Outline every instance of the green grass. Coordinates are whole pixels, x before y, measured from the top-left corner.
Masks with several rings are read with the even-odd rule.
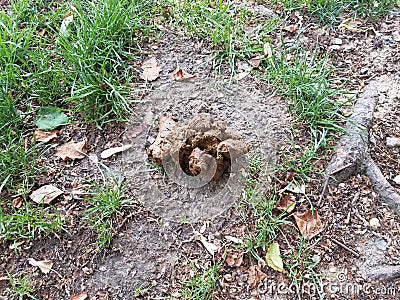
[[[263,2],[275,5],[282,2],[284,8],[289,11],[299,9],[305,9],[310,14],[318,18],[323,23],[331,23],[333,24],[341,22],[340,17],[341,16],[345,18],[362,18],[366,17],[371,19],[375,19],[387,15],[397,4],[398,6],[397,0],[385,0],[381,1],[369,0],[340,0],[338,1],[332,0],[276,0],[270,1],[261,1]]]
[[[182,300],[209,300],[213,299],[213,295],[219,278],[218,271],[220,267],[219,263],[209,268],[204,269],[201,274],[197,274],[186,283],[182,291],[181,296]]]
[[[30,276],[26,275],[22,277],[18,277],[11,275],[13,274],[8,273],[8,278],[11,288],[10,288],[6,290],[7,295],[11,297],[10,299],[21,300],[29,298],[30,299],[37,299],[37,298],[33,296],[33,294],[35,290],[33,286],[32,280]]]
[[[47,213],[49,209],[27,204],[21,209],[12,210],[11,205],[11,196],[20,196],[24,198],[29,194],[34,183],[34,177],[39,171],[36,165],[37,158],[42,154],[43,146],[32,142],[35,115],[41,107],[49,105],[60,107],[74,120],[93,121],[100,125],[114,119],[125,120],[131,111],[130,86],[137,73],[132,64],[140,54],[141,43],[152,33],[153,1],[126,0],[80,1],[13,0],[9,12],[0,11],[0,131],[0,187],[1,197],[0,218],[1,238],[7,240],[13,240],[21,238],[35,238],[38,233],[45,233],[60,229],[58,216]],[[67,34],[60,34],[60,26],[68,13],[72,13],[74,19],[67,27]]]
[[[264,42],[268,39],[268,34],[279,26],[279,19],[274,18],[270,19],[255,18],[247,9],[240,7],[233,1],[215,1],[207,0],[185,1],[175,1],[169,0],[165,2],[171,12],[171,22],[179,31],[183,28],[186,33],[192,36],[201,38],[210,43],[213,47],[214,53],[218,58],[216,62],[217,65],[224,61],[229,61],[232,71],[235,69],[234,64],[236,60],[252,57],[256,52],[262,52]],[[249,26],[254,25],[253,30],[254,35],[246,34],[245,29],[246,24]]]
[[[92,2],[86,1],[72,1],[72,5],[76,8],[71,11],[75,19],[68,25],[66,34],[58,34],[57,45],[60,51],[60,55],[65,59],[65,65],[71,78],[69,83],[71,95],[66,101],[72,104],[87,117],[99,121],[104,121],[114,118],[120,119],[126,117],[127,113],[131,112],[128,87],[134,73],[132,63],[140,53],[140,44],[144,36],[148,36],[151,30],[150,26],[152,1],[110,0]]]
[[[287,254],[284,261],[288,276],[292,280],[292,284],[296,287],[297,294],[297,298],[300,299],[305,295],[312,295],[320,299],[324,299],[325,293],[323,289],[322,276],[317,270],[317,267],[321,258],[315,256],[311,256],[313,246],[319,242],[318,240],[312,244],[302,236],[297,245],[291,248],[290,254]],[[306,293],[310,291],[310,294]]]
[[[249,173],[246,186],[242,194],[242,203],[246,210],[250,212],[250,215],[244,218],[245,224],[250,224],[249,231],[251,236],[246,241],[246,248],[248,253],[258,259],[258,250],[261,249],[265,251],[267,246],[277,239],[277,237],[282,233],[280,227],[289,223],[286,219],[286,213],[276,214],[274,211],[277,201],[274,190],[264,184],[262,184],[264,179],[259,177],[263,172],[265,167],[261,157],[254,155],[249,161]]]
[[[0,203],[0,240],[15,242],[27,239],[34,239],[49,233],[57,232],[63,229],[64,222],[61,215],[57,210],[50,207],[43,208],[42,206],[32,205],[28,202],[24,203],[22,208],[14,208],[11,204],[7,205],[2,200]]]
[[[314,169],[313,163],[321,152],[329,146],[329,141],[332,141],[337,134],[342,132],[341,123],[345,119],[339,114],[340,105],[336,100],[338,97],[346,92],[334,83],[339,80],[332,76],[334,69],[329,63],[329,57],[319,54],[318,49],[308,52],[300,48],[296,47],[288,49],[285,47],[281,50],[274,49],[272,57],[263,59],[262,64],[264,71],[258,75],[266,81],[270,86],[274,87],[278,95],[286,99],[289,105],[289,110],[294,122],[293,127],[300,127],[305,128],[308,142],[308,146],[304,146],[305,141],[301,141],[302,147],[296,149],[296,155],[291,154],[286,159],[285,165],[304,178]]]
[[[101,247],[110,245],[114,232],[113,217],[120,212],[120,209],[128,202],[124,197],[124,189],[121,182],[114,181],[103,186],[97,186],[95,187],[91,197],[86,200],[90,204],[90,208],[83,212],[83,220],[89,224],[93,231],[97,233],[97,244]]]

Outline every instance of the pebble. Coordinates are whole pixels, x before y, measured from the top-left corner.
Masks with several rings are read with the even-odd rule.
[[[363,75],[368,73],[369,69],[370,68],[365,68],[367,67],[363,68],[360,70],[360,74]]]
[[[108,269],[104,266],[100,266],[99,269],[99,271],[104,272]]]
[[[332,40],[332,44],[337,45],[342,45],[343,43],[342,39],[338,38],[333,38]]]
[[[374,228],[376,228],[380,227],[380,223],[378,219],[376,218],[371,218],[369,222],[370,226]]]
[[[395,183],[400,185],[400,175],[397,175],[397,176],[393,178],[393,180]]]
[[[389,147],[399,147],[400,145],[400,138],[394,137],[387,137],[386,140],[386,145]]]
[[[254,7],[254,10],[260,14],[268,18],[272,18],[277,16],[277,14],[273,11],[262,5],[258,5]]]
[[[341,47],[338,45],[331,45],[330,48],[330,50],[339,50]]]
[[[384,251],[387,249],[387,245],[388,243],[383,239],[379,239],[375,241],[375,245],[379,250]]]

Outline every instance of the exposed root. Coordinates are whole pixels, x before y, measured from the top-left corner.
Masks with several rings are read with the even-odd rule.
[[[379,91],[378,84],[388,84],[386,78],[380,82],[376,81],[369,84],[361,96],[355,104],[353,114],[347,123],[345,128],[346,132],[340,139],[337,145],[335,154],[332,158],[326,169],[327,177],[323,190],[320,197],[320,202],[322,201],[326,188],[330,184],[337,184],[348,179],[357,174],[364,174],[369,177],[374,189],[379,195],[381,200],[387,204],[398,214],[400,214],[400,196],[383,175],[379,168],[370,156],[369,145],[369,131],[373,119],[373,115],[379,95]],[[369,276],[374,279],[385,280],[393,280],[400,277],[400,266],[378,266],[369,272]]]
[[[332,158],[326,169],[328,176],[327,182],[337,184],[348,179],[352,176],[358,174],[366,174],[370,179],[374,188],[382,200],[386,203],[398,214],[400,214],[400,196],[385,178],[369,154],[369,129],[371,125],[375,108],[379,94],[378,85],[379,82],[376,81],[369,84],[361,96],[355,104],[353,114],[347,123],[345,128],[346,132],[340,139],[337,146],[335,155]],[[320,200],[321,200],[325,191],[322,192]]]
[[[400,278],[400,265],[396,265],[394,266],[383,266],[372,269],[368,274],[368,276],[372,279],[378,280],[382,280],[391,281]]]

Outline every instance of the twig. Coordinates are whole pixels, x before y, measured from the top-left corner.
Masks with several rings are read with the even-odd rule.
[[[330,172],[328,176],[327,176],[324,184],[323,189],[319,197],[319,202],[318,200],[317,206],[320,206],[322,202],[324,196],[329,183],[330,177],[331,176],[353,165],[353,163],[348,163],[346,165],[334,170],[335,171]]]
[[[331,242],[332,241],[336,244],[342,247],[346,250],[350,252],[358,258],[360,255],[354,250],[350,248],[341,242],[333,238],[330,238]]]
[[[319,197],[319,201],[318,201],[317,205],[319,208],[321,204],[325,193],[329,182],[329,179],[331,178],[327,177],[324,184],[323,189]]]

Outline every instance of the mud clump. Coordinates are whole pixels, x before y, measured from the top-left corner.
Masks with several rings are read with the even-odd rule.
[[[240,133],[227,127],[226,123],[209,117],[196,117],[191,120],[185,125],[180,125],[176,119],[171,116],[162,116],[159,120],[159,129],[158,134],[154,142],[147,149],[147,153],[149,160],[161,167],[171,158],[176,168],[191,176],[207,176],[212,181],[217,181],[221,180],[224,174],[228,174],[232,161],[247,153],[249,149],[248,145],[244,142],[240,140]]]

